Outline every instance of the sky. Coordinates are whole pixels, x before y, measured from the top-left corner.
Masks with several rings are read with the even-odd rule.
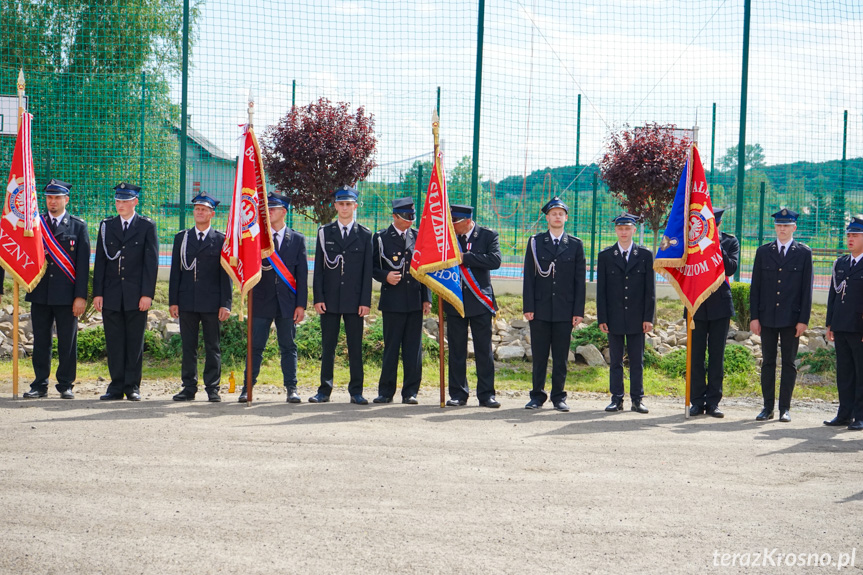
[[[650,122],[671,123],[688,128],[698,122],[702,157],[710,169],[713,103],[717,108],[715,130],[716,162],[739,137],[744,0],[568,1],[513,0],[485,2],[479,167],[483,178],[497,180],[543,168],[599,161],[609,131]],[[256,101],[255,125],[259,134],[290,110],[293,84],[296,80],[296,103],[301,106],[322,96],[364,107],[375,116],[378,139],[377,167],[369,180],[396,181],[416,157],[431,157],[431,114],[441,88],[441,134],[446,168],[451,169],[459,159],[472,153],[477,49],[478,2],[459,1],[371,0],[340,1],[208,0],[202,4],[189,86],[191,125],[233,155],[250,89]],[[746,142],[762,144],[768,164],[841,159],[844,110],[848,110],[848,157],[863,156],[863,5],[850,1],[767,1],[752,2]],[[179,103],[179,83],[171,95]],[[578,103],[581,94],[580,140]]]

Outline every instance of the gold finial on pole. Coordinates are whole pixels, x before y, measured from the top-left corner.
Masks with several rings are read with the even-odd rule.
[[[22,115],[25,110],[25,92],[26,84],[23,69],[20,69],[17,81],[18,109],[18,128],[20,128]]]
[[[250,88],[248,99],[248,123],[250,130],[253,126],[254,102],[254,97]]]
[[[434,138],[434,155],[436,159],[438,154],[439,148],[439,125],[440,123],[438,114],[436,108],[433,112],[432,121],[432,127]]]

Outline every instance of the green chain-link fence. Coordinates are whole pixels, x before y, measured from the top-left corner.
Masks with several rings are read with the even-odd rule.
[[[183,66],[183,0],[102,2],[0,0],[3,33],[0,37],[0,94],[13,95],[19,66],[25,69],[30,112],[34,113],[34,156],[39,183],[56,176],[74,184],[71,209],[94,225],[112,210],[112,186],[123,179],[143,186],[142,212],[157,220],[163,245],[187,218],[188,201],[200,188],[223,199],[230,196],[239,125],[245,120],[247,95],[254,94],[258,137],[295,105],[304,105],[321,97],[362,106],[376,117],[377,167],[361,187],[360,222],[377,229],[387,225],[390,199],[411,194],[420,206],[431,167],[431,111],[440,107],[442,146],[452,202],[471,203],[473,157],[477,157],[476,219],[499,230],[508,267],[500,274],[517,276],[526,239],[544,226],[538,209],[551,195],[560,194],[572,208],[568,229],[583,238],[588,256],[614,241],[610,219],[619,209],[600,180],[594,195],[594,178],[609,130],[655,122],[698,128],[698,140],[716,206],[727,207],[724,230],[734,232],[739,217],[742,230],[742,272],[745,278],[759,238],[771,239],[770,213],[783,206],[800,212],[798,238],[818,248],[840,248],[844,220],[863,209],[863,5],[853,0],[768,0],[752,2],[748,21],[745,0],[702,0],[635,3],[624,0],[504,0],[497,2],[363,0],[343,1],[210,0],[188,5],[188,66]],[[746,123],[747,164],[742,206],[737,204],[737,163],[744,68],[747,72]],[[15,120],[4,116],[0,139],[0,171],[7,173],[14,137],[7,129]],[[292,226],[311,236],[317,224],[294,214]],[[187,81],[187,131],[181,131],[184,76]],[[185,166],[179,159],[182,138],[188,146]],[[749,24],[748,59],[744,59],[744,30]],[[183,169],[186,190],[179,189]]]

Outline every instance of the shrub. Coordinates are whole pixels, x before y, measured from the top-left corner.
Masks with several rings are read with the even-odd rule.
[[[572,337],[570,346],[573,351],[579,346],[593,344],[600,350],[605,349],[608,345],[608,340],[607,335],[602,332],[599,328],[598,322],[595,321],[583,329],[574,330]]]
[[[724,354],[724,372],[726,376],[739,375],[747,376],[753,373],[755,368],[755,362],[754,357],[749,349],[741,345],[727,345]],[[658,364],[658,369],[670,377],[686,378],[686,349],[678,349],[662,356]],[[709,360],[709,353],[707,359]]]
[[[750,322],[750,284],[742,282],[732,282],[730,285],[737,325],[742,330],[748,330]]]
[[[230,316],[226,321],[221,323],[220,339],[222,364],[238,364],[245,365],[247,350],[247,324],[245,319],[241,322],[237,316]],[[278,347],[275,335],[270,335],[263,353],[263,360],[267,360],[278,356]],[[199,357],[203,352],[203,340],[199,333]]]
[[[651,346],[646,346],[644,350],[644,357],[643,362],[645,367],[658,367],[663,357]]]
[[[320,317],[317,315],[311,315],[302,324],[298,326],[295,337],[298,353],[298,357],[303,358],[316,359],[320,359],[321,355],[321,346]]]
[[[102,326],[97,327],[84,330],[78,333],[78,360],[84,362],[96,362],[106,357],[106,344],[104,330]]]
[[[831,372],[835,370],[836,361],[835,348],[822,348],[812,352],[805,352],[800,354],[801,365],[808,365],[814,373],[819,373]]]
[[[362,339],[363,359],[364,362],[371,362],[380,363],[382,360],[384,346],[383,335],[383,320],[379,317],[377,321],[369,326],[365,331]]]

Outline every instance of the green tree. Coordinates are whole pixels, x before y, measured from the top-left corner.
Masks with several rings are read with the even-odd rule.
[[[182,50],[182,0],[125,0],[121,2],[97,2],[81,0],[0,0],[0,85],[3,92],[13,92],[19,68],[25,71],[30,112],[34,114],[33,151],[38,183],[55,176],[73,183],[72,210],[107,211],[112,205],[112,186],[122,179],[143,186],[142,209],[174,200],[178,189],[178,145],[172,127],[179,122],[179,109],[170,102],[168,79],[180,73]],[[3,163],[9,161],[12,139],[0,145]],[[190,13],[193,34],[199,6],[193,2]],[[144,149],[140,149],[142,126],[144,133]]]
[[[399,187],[402,194],[406,195],[415,196],[419,190],[419,197],[423,198],[426,192],[433,165],[431,161],[415,160],[411,167],[407,171],[400,174],[400,182]]]
[[[447,179],[447,188],[450,194],[450,197],[465,198],[464,203],[469,203],[469,200],[471,192],[473,163],[471,155],[464,155],[451,170]],[[478,179],[481,180],[481,174]]]
[[[760,145],[756,143],[755,145],[745,145],[745,169],[747,170],[766,166],[765,161],[764,151]],[[738,153],[739,147],[735,145],[727,149],[726,153],[720,161],[720,168],[729,171],[736,171],[738,164]]]

